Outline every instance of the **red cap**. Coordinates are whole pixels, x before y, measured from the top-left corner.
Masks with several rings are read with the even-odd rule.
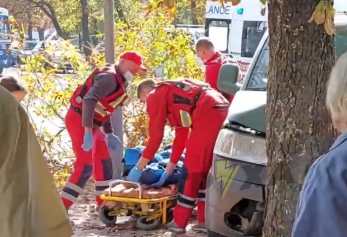
[[[130,51],[126,52],[120,56],[120,59],[129,60],[135,63],[141,70],[146,71],[147,71],[146,67],[143,64],[143,57],[138,53],[133,51]]]

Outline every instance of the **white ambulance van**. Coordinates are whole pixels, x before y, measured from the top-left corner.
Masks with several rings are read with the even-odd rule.
[[[239,62],[241,69],[241,73],[244,75],[254,55],[258,45],[264,33],[267,29],[268,13],[267,6],[262,4],[260,1],[250,0],[243,0],[236,6],[234,6],[229,2],[222,6],[219,2],[207,1],[206,5],[205,22],[205,35],[211,39],[219,51],[225,54],[230,55]]]

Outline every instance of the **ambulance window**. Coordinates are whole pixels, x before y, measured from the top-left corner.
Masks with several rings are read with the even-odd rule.
[[[255,52],[262,37],[267,28],[267,22],[257,21],[244,21],[243,26],[242,40],[241,49],[241,56],[244,57],[252,58],[253,57]]]
[[[229,27],[227,22],[219,20],[214,20],[209,23],[209,30],[208,28],[209,33],[209,37],[214,44],[217,49],[218,50],[223,52],[227,51],[228,45],[228,37]]]
[[[263,47],[259,56],[256,60],[256,63],[253,69],[251,74],[247,85],[246,90],[263,90],[265,91],[267,87],[268,72],[269,66],[269,50],[268,41],[267,39]]]

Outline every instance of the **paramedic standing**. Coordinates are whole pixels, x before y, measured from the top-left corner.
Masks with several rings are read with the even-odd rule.
[[[129,180],[137,183],[146,165],[155,154],[163,140],[164,128],[167,122],[175,129],[175,134],[170,161],[164,173],[156,186],[161,186],[177,164],[184,149],[186,148],[185,159],[178,186],[178,190],[179,194],[177,204],[174,210],[174,220],[166,226],[171,230],[177,234],[184,233],[194,207],[197,200],[198,214],[198,223],[193,229],[197,231],[205,231],[205,193],[207,176],[212,164],[213,148],[219,132],[227,115],[229,103],[220,93],[213,89],[206,83],[195,80],[186,79],[169,81],[158,83],[152,79],[147,79],[139,84],[137,92],[138,96],[141,101],[146,102],[147,110],[149,117],[149,140],[141,158],[138,163],[130,172],[128,176]]]
[[[135,52],[126,52],[120,58],[119,65],[109,65],[103,68],[96,68],[84,83],[77,88],[73,94],[70,100],[71,105],[67,113],[65,120],[67,130],[71,138],[74,152],[76,156],[76,161],[74,165],[74,170],[62,191],[61,195],[61,199],[67,210],[71,206],[82,192],[87,181],[93,173],[95,181],[95,192],[98,211],[103,201],[99,198],[102,193],[108,186],[113,174],[112,163],[109,152],[116,152],[117,148],[121,146],[119,138],[113,135],[113,129],[110,122],[110,116],[117,107],[122,106],[128,96],[126,90],[127,84],[141,71],[147,71],[143,64],[143,60],[141,55]]]
[[[217,84],[219,72],[223,64],[227,63],[231,63],[235,64],[236,62],[229,57],[222,54],[222,53],[215,49],[213,42],[207,37],[199,38],[196,44],[196,51],[197,55],[204,63],[206,67],[205,77],[206,83],[210,84],[211,87],[216,90],[223,94],[224,97],[230,102],[231,102],[234,96],[233,95],[222,92],[218,89]]]

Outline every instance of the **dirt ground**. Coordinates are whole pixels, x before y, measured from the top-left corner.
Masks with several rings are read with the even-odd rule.
[[[117,225],[114,227],[105,227],[99,219],[98,215],[95,211],[94,202],[94,198],[92,194],[85,194],[79,198],[78,202],[69,210],[69,215],[70,219],[73,223],[74,233],[73,237],[106,237],[110,236],[135,237],[142,237],[159,236],[163,237],[170,236],[174,236],[168,231],[162,228],[154,231],[146,231],[138,230],[134,227],[135,223],[131,221],[129,217],[119,217],[117,221]],[[195,220],[192,221],[187,228],[187,233],[179,236],[185,237],[189,236],[202,237],[208,236],[205,234],[195,233],[190,229],[193,224],[195,224]]]

